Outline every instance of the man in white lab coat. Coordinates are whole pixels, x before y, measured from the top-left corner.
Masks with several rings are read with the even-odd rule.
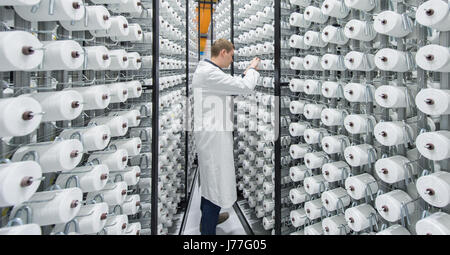
[[[233,149],[233,113],[234,109],[232,95],[252,94],[259,78],[257,67],[260,62],[259,58],[254,58],[242,76],[234,77],[223,72],[222,68],[227,68],[233,60],[234,48],[232,43],[224,39],[218,39],[211,47],[211,60],[206,59],[200,62],[194,74],[192,83],[194,98],[194,133],[198,156],[202,200],[201,205],[202,217],[200,231],[203,235],[215,235],[218,222],[220,209],[232,207],[237,199]]]

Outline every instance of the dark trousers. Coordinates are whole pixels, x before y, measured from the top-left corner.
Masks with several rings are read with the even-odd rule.
[[[219,215],[221,208],[210,201],[203,197],[201,199],[201,210],[202,214],[201,219],[201,227],[200,231],[202,235],[216,235],[216,228],[218,220]]]

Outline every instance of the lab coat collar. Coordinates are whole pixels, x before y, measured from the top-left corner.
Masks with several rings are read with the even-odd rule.
[[[209,59],[205,59],[204,61],[213,65],[217,67],[222,71],[223,71],[223,69],[214,63],[210,60]]]

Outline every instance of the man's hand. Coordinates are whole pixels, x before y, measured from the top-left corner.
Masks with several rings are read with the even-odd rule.
[[[250,64],[247,68],[244,73],[245,76],[247,72],[250,68],[255,68],[253,69],[258,70],[258,67],[261,61],[258,57],[255,57],[250,63]]]
[[[255,57],[250,63],[249,68],[256,68],[254,69],[258,70],[258,67],[261,61],[258,57]]]

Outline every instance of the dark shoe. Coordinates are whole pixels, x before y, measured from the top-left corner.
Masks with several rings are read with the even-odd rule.
[[[227,212],[223,212],[225,213],[220,213],[218,219],[218,223],[216,224],[220,224],[224,222],[229,218],[229,213]],[[201,230],[201,222],[199,225],[199,230]]]
[[[219,214],[218,223],[216,224],[220,224],[224,222],[229,218],[229,213],[227,212],[223,212],[225,213],[221,213]]]

